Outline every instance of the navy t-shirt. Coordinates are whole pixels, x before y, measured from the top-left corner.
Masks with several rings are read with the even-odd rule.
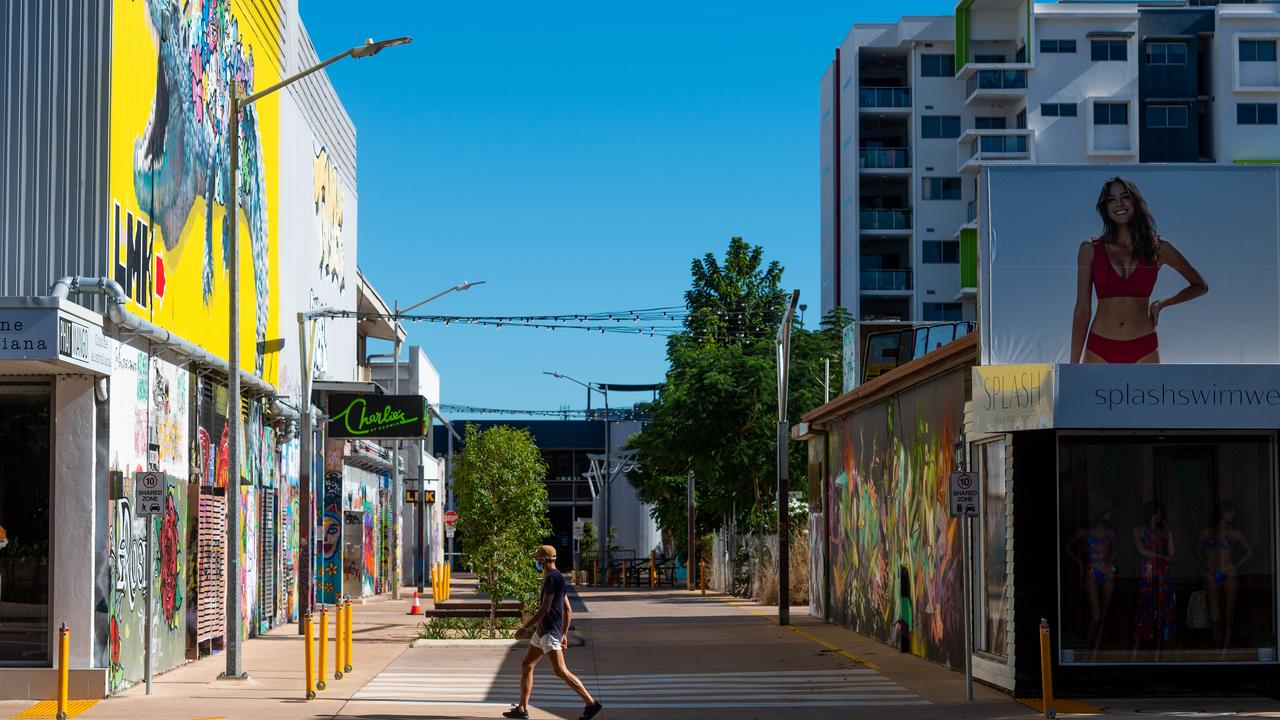
[[[542,589],[542,596],[553,595],[549,610],[540,622],[539,629],[539,634],[558,638],[564,637],[564,605],[567,592],[567,585],[561,573],[556,569],[552,568],[547,570]]]

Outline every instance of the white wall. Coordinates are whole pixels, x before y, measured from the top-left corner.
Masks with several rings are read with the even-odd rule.
[[[952,302],[959,291],[960,270],[958,264],[923,263],[923,245],[924,241],[951,241],[965,218],[966,203],[972,194],[962,179],[961,200],[923,200],[923,178],[928,177],[959,177],[956,160],[957,139],[926,139],[922,137],[922,116],[927,115],[959,115],[962,129],[972,128],[974,112],[964,109],[965,82],[951,77],[921,77],[922,55],[932,53],[955,54],[955,42],[935,41],[916,45],[911,58],[914,110],[911,120],[911,133],[913,150],[911,186],[910,190],[913,208],[913,233],[911,255],[915,293],[911,310],[911,320],[923,319],[923,303]],[[983,114],[997,114],[993,111]]]
[[[1212,65],[1213,70],[1214,114],[1213,125],[1218,162],[1228,163],[1238,159],[1280,159],[1280,132],[1275,125],[1238,125],[1237,120],[1237,103],[1280,103],[1280,88],[1270,91],[1235,91],[1237,76],[1240,70],[1238,43],[1241,38],[1260,38],[1280,34],[1280,10],[1266,6],[1232,8],[1220,6],[1217,10],[1217,32],[1215,36]],[[1245,63],[1244,65],[1264,65],[1264,63]],[[1272,68],[1276,63],[1268,63]]]
[[[820,250],[821,316],[825,315],[836,306],[835,287],[835,242],[834,231],[835,215],[834,178],[836,157],[834,136],[835,106],[834,77],[835,67],[834,60],[822,78],[819,90],[819,152]]]

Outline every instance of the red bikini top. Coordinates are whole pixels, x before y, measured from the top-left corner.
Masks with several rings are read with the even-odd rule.
[[[1133,297],[1150,298],[1156,283],[1159,266],[1140,261],[1128,277],[1121,277],[1113,266],[1105,245],[1098,237],[1092,240],[1094,248],[1093,282],[1098,300],[1119,297]]]

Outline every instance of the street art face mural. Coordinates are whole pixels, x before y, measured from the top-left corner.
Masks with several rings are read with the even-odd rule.
[[[341,560],[343,515],[342,508],[342,476],[340,472],[326,472],[324,480],[324,491],[322,523],[320,569],[317,579],[319,602],[330,604],[336,601],[341,591],[342,579],[342,564]]]
[[[912,615],[911,650],[915,654],[955,667],[963,664],[962,555],[959,524],[948,516],[946,494],[963,413],[964,374],[955,372],[910,389],[840,420],[828,436],[829,472],[828,476],[830,549],[831,617],[835,622],[888,642],[899,613],[899,569],[905,566],[908,574]]]
[[[280,0],[142,0],[113,3],[113,55],[111,71],[110,186],[108,272],[130,295],[129,309],[223,357],[227,357],[228,293],[225,280],[230,263],[230,220],[226,214],[233,171],[240,210],[237,222],[243,278],[241,305],[254,311],[242,313],[242,350],[246,369],[269,370],[267,380],[275,383],[275,367],[264,364],[263,341],[277,336],[273,310],[277,302],[276,255],[276,161],[279,117],[277,97],[267,96],[239,112],[239,156],[230,158],[229,110],[232,88],[243,96],[279,81],[281,59],[279,30],[263,19],[281,17]]]
[[[316,221],[320,246],[320,274],[340,290],[346,287],[346,271],[345,250],[342,234],[344,220],[343,211],[343,192],[336,166],[325,147],[319,146],[314,149],[313,170],[313,192]]]

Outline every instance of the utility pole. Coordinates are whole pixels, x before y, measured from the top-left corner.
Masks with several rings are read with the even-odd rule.
[[[393,527],[393,534],[400,535],[398,531],[402,525],[403,499],[403,482],[400,467],[402,440],[395,439],[392,462]],[[399,396],[401,337],[400,312],[398,298],[394,303],[394,318],[393,332],[394,336],[393,365],[393,394]],[[400,600],[400,587],[403,583],[402,573],[401,550],[399,545],[392,554],[393,570],[392,574],[393,580],[392,599]]]
[[[785,312],[776,337],[777,352],[778,398],[779,418],[777,428],[778,574],[778,617],[780,625],[789,625],[789,493],[788,442],[787,412],[791,326],[800,293],[798,289],[793,291],[789,306]]]
[[[238,219],[239,119],[240,105],[238,85],[233,78],[229,90],[229,192],[226,207],[226,221],[229,225],[228,246],[229,269],[228,276],[229,306],[229,381],[226,419],[230,426],[228,446],[227,517],[227,574],[225,647],[226,663],[224,678],[248,677],[243,671],[240,637],[241,601],[239,562],[240,529],[240,471],[239,467],[240,415],[239,280]]]
[[[696,538],[696,514],[695,491],[695,481],[694,470],[690,468],[687,475],[687,527],[686,580],[687,589],[691,591],[697,587],[695,575],[697,565]]]

